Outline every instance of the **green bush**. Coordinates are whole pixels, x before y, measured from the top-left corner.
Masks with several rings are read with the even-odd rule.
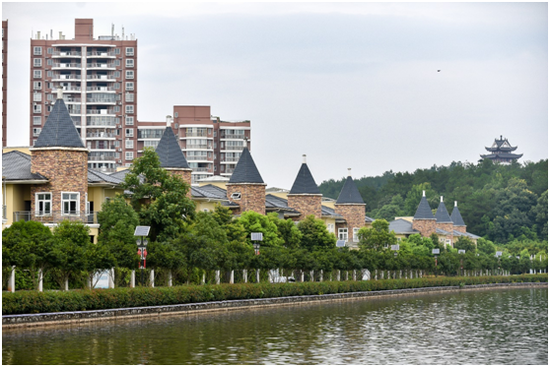
[[[316,295],[355,292],[443,286],[460,286],[478,284],[535,282],[548,282],[548,274],[526,275],[512,277],[498,276],[472,277],[443,277],[404,279],[391,279],[364,281],[359,281],[288,283],[259,283],[207,285],[197,285],[170,287],[148,288],[124,288],[68,291],[69,292],[53,291],[38,292],[34,291],[20,291],[13,293],[4,292],[2,298],[2,315],[79,311],[151,306],[170,305],[216,301],[310,295]]]

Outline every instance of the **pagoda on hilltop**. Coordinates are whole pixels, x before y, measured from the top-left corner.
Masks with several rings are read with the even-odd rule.
[[[500,139],[496,139],[491,147],[484,147],[491,154],[479,155],[483,159],[490,159],[494,162],[505,163],[509,164],[515,161],[523,156],[523,154],[516,154],[512,153],[518,148],[516,147],[512,147],[507,138],[503,138],[501,134]]]

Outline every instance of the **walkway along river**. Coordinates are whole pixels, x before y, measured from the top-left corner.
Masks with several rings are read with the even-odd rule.
[[[210,313],[68,325],[51,328],[40,328],[3,330],[3,364],[10,364],[246,364],[453,364],[548,364],[548,287],[510,287],[502,288],[408,295],[385,298],[367,298],[336,302],[328,302],[242,310],[224,313]]]

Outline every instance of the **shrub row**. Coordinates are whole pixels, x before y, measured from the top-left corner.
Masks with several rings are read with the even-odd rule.
[[[53,291],[40,292],[34,291],[20,291],[13,293],[4,292],[2,298],[2,315],[95,310],[135,307],[170,305],[215,301],[293,296],[330,294],[353,292],[429,287],[501,283],[548,282],[548,274],[525,275],[511,276],[513,277],[497,276],[471,277],[442,277],[407,279],[397,279],[362,281],[286,283],[251,283],[208,285],[197,285],[170,287],[148,288],[124,288],[68,291],[69,292]]]

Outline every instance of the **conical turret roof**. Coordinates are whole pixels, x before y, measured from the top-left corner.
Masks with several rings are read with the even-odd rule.
[[[355,183],[349,174],[345,182],[343,187],[335,204],[365,204],[359,192]]]
[[[241,156],[229,181],[228,184],[237,183],[246,183],[265,184],[257,168],[247,147],[245,147],[242,152]]]
[[[176,137],[171,127],[167,126],[156,149],[156,152],[159,158],[162,168],[190,168],[186,159],[179,145]]]
[[[321,193],[310,171],[306,162],[304,161],[301,166],[297,176],[291,189],[289,194],[321,194]]]
[[[425,196],[424,192],[416,212],[414,216],[414,219],[435,219],[432,212],[428,202]]]
[[[35,148],[56,147],[79,148],[86,148],[71,118],[67,108],[62,98],[58,98],[55,103],[34,146]]]
[[[455,205],[452,212],[451,217],[450,217],[454,224],[454,225],[459,226],[464,226],[466,225],[461,215],[457,205],[457,202],[455,202]]]
[[[441,200],[435,215],[436,221],[439,223],[451,223],[452,221],[443,202],[443,198],[441,198]]]

